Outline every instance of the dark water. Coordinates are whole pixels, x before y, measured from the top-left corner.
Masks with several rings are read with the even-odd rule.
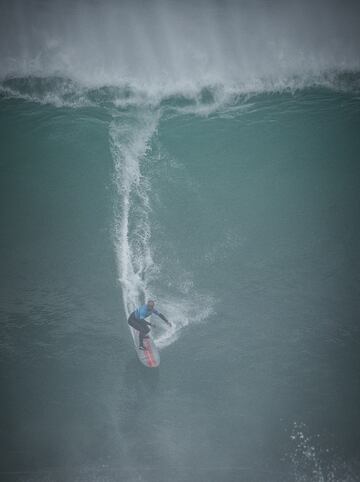
[[[258,95],[206,114],[179,111],[179,100],[157,108],[130,107],[116,111],[103,106],[75,108],[42,105],[5,96],[1,101],[2,154],[1,159],[1,310],[2,328],[1,351],[1,472],[3,480],[265,480],[357,480],[359,453],[359,239],[359,101],[355,94],[312,89],[294,94]],[[131,310],[134,294],[151,293],[176,326],[172,332],[154,331],[163,352],[160,370],[146,370],[138,363],[126,323],[123,300]],[[128,195],[131,210],[125,214],[122,203]],[[125,239],[121,234],[125,215],[129,224]],[[141,182],[133,181],[137,169],[141,170]]]

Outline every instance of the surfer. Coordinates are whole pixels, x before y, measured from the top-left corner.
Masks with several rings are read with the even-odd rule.
[[[147,335],[150,331],[149,326],[152,326],[152,324],[144,319],[154,314],[161,318],[167,325],[171,326],[171,324],[163,314],[159,312],[154,308],[155,304],[154,300],[148,300],[147,303],[139,307],[133,312],[129,315],[128,324],[138,331],[139,331],[139,349],[144,350],[143,340],[148,337]]]

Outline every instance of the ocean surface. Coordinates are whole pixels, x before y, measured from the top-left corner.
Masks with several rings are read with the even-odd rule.
[[[165,2],[123,4],[91,2],[16,2],[4,2],[0,39],[0,256],[1,278],[0,301],[0,480],[28,482],[203,482],[352,482],[360,480],[360,88],[359,9],[349,3],[309,3],[307,12],[295,3],[237,2],[199,2],[198,6]],[[161,354],[160,369],[147,369],[139,363],[127,323],[129,312],[150,297],[174,325],[169,329],[158,320],[152,332]],[[323,11],[320,30],[313,17]]]

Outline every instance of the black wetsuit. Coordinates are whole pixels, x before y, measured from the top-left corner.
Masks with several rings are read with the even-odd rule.
[[[150,332],[149,323],[144,319],[137,319],[135,316],[135,312],[134,312],[129,316],[128,323],[128,324],[138,331],[139,331],[139,346],[143,348],[143,340],[146,335]]]
[[[160,313],[155,309],[151,310],[146,305],[142,305],[142,306],[138,308],[133,312],[130,315],[128,319],[128,324],[138,331],[139,331],[139,344],[140,348],[143,348],[143,340],[146,335],[150,332],[150,328],[151,324],[144,319],[152,314],[154,314],[158,316],[167,323],[169,323],[165,316]]]

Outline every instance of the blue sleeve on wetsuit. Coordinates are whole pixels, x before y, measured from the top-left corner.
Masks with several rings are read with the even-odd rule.
[[[166,317],[159,312],[155,309],[154,308],[151,312],[148,308],[147,305],[142,305],[136,309],[134,313],[136,319],[144,319],[154,314],[159,317],[165,321],[167,321]]]

